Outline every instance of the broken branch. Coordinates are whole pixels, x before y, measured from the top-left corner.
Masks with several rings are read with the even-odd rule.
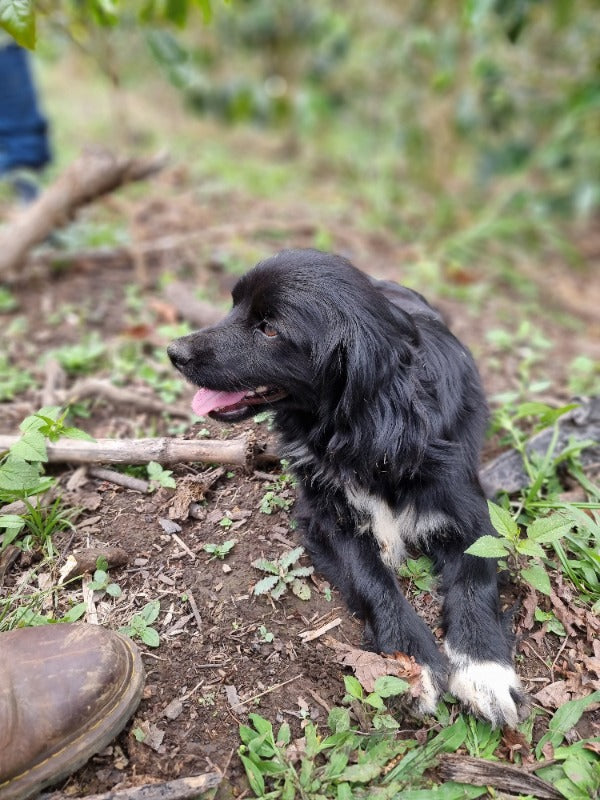
[[[92,464],[143,464],[154,461],[164,465],[171,465],[180,463],[201,462],[248,467],[254,463],[275,463],[278,457],[273,449],[268,447],[256,450],[251,436],[245,435],[231,440],[188,440],[165,437],[140,439],[99,439],[91,441],[63,439],[53,443],[47,443],[48,462],[53,463]],[[0,453],[7,450],[18,441],[19,437],[2,435],[0,439]]]
[[[217,773],[207,773],[202,775],[178,779],[171,781],[132,787],[119,790],[112,789],[104,793],[85,796],[85,800],[193,800],[203,793],[218,786],[222,779],[221,775]]]
[[[535,776],[525,773],[522,768],[462,755],[447,754],[442,757],[439,769],[441,776],[445,779],[477,786],[492,786],[497,789],[515,794],[527,794],[546,800],[559,800],[562,796],[550,783]]]
[[[39,197],[35,202],[21,211],[14,221],[0,231],[0,274],[13,271],[22,264],[31,248],[45,239],[53,230],[65,224],[79,207],[102,195],[112,191],[125,183],[144,179],[162,169],[166,162],[166,156],[160,155],[149,159],[118,157],[105,150],[86,151],[68,167]]]

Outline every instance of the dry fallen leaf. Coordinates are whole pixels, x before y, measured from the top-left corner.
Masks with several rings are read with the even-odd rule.
[[[234,713],[244,714],[248,713],[248,708],[243,703],[240,698],[236,688],[234,685],[225,685],[224,688],[227,700]]]
[[[528,587],[528,593],[522,604],[525,611],[525,615],[522,622],[522,626],[527,630],[532,630],[534,623],[534,616],[538,601],[537,594],[535,590],[532,587]]]
[[[567,681],[561,680],[548,685],[536,693],[534,697],[542,705],[546,708],[553,709],[557,709],[572,699],[571,693],[568,688]]]
[[[505,727],[503,731],[502,742],[508,752],[508,756],[511,761],[515,761],[515,754],[518,753],[524,761],[528,761],[533,762],[533,758],[530,753],[530,746],[524,734],[517,730],[511,728]]]
[[[174,698],[163,710],[163,716],[170,720],[174,720],[178,718],[183,711],[183,702],[178,698]]]
[[[158,752],[161,752],[161,748],[165,733],[165,731],[158,728],[154,723],[147,721],[143,721],[138,726],[144,734],[142,741],[143,744]]]
[[[397,653],[392,656],[384,656],[347,645],[331,637],[327,636],[322,639],[323,642],[336,651],[338,663],[351,668],[366,692],[374,692],[376,678],[389,675],[406,680],[410,685],[411,697],[417,697],[422,693],[421,676],[421,668],[412,657],[402,653]]]

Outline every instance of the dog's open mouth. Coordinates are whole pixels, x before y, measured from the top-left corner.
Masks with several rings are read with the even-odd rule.
[[[262,386],[253,390],[247,391],[230,392],[200,388],[196,393],[192,401],[192,409],[196,415],[201,416],[209,414],[215,418],[227,420],[241,419],[249,414],[253,407],[271,404],[276,402],[286,396],[286,392],[272,387]]]

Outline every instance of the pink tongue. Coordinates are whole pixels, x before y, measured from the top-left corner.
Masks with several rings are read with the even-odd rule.
[[[204,388],[200,388],[195,395],[192,401],[192,410],[197,416],[202,416],[215,409],[225,408],[233,405],[240,401],[245,395],[244,391],[236,392],[232,392],[216,391]]]

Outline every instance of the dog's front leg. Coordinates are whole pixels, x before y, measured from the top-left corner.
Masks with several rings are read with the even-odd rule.
[[[514,728],[526,712],[525,699],[512,663],[512,640],[507,621],[500,610],[497,583],[497,561],[464,554],[468,543],[447,552],[441,569],[444,601],[445,650],[450,662],[449,689],[472,713],[491,722],[495,726],[508,725]]]
[[[341,590],[351,610],[364,620],[370,649],[384,653],[402,652],[414,657],[422,668],[422,693],[416,703],[419,713],[434,713],[441,692],[445,691],[447,680],[447,661],[438,648],[431,632],[403,595],[393,571],[382,562],[377,543],[370,533],[346,532],[333,520],[321,515],[305,519],[306,543],[316,569]]]

